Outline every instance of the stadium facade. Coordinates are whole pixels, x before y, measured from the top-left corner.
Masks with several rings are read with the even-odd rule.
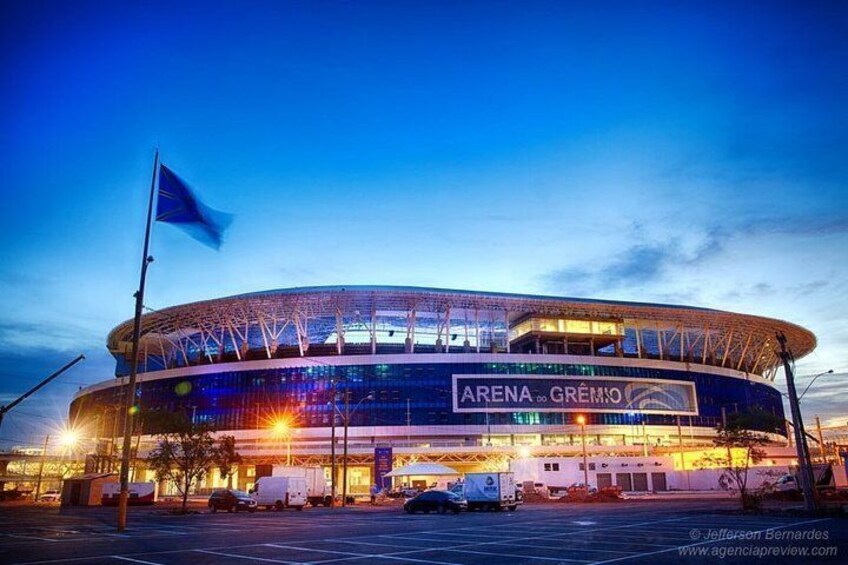
[[[349,490],[361,492],[372,483],[375,448],[392,447],[395,466],[412,461],[438,461],[462,470],[501,467],[519,454],[558,457],[579,454],[584,430],[593,453],[619,456],[709,445],[717,424],[729,413],[757,407],[784,418],[783,403],[774,382],[779,363],[775,333],[784,332],[796,358],[811,352],[816,344],[815,336],[804,328],[779,320],[694,307],[423,288],[348,286],[273,290],[172,307],[143,316],[136,397],[140,409],[178,412],[236,437],[245,462],[239,470],[239,486],[248,486],[257,467],[289,460],[293,463],[329,466],[335,414],[337,453],[341,453],[344,422],[348,421]],[[117,360],[116,378],[80,390],[72,402],[69,415],[73,424],[91,426],[100,438],[118,435],[129,367],[132,320],[111,331],[107,346]],[[137,440],[141,453],[155,441],[142,417]],[[274,432],[280,420],[288,422],[284,435]],[[577,421],[585,417],[585,431]]]

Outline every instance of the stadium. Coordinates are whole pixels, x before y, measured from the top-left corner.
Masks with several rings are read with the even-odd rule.
[[[234,436],[244,460],[237,473],[238,486],[246,489],[263,468],[278,463],[330,467],[333,436],[337,456],[347,452],[349,493],[365,492],[374,480],[375,448],[391,448],[395,467],[411,462],[439,462],[461,471],[505,468],[514,458],[574,457],[586,441],[593,456],[617,457],[667,453],[710,446],[717,424],[730,413],[758,408],[785,418],[781,394],[773,385],[779,364],[775,332],[783,332],[796,358],[810,353],[816,345],[815,335],[802,327],[779,320],[696,307],[410,287],[350,286],[299,288],[266,291],[171,307],[143,315],[136,398],[139,409],[181,412],[193,421]],[[117,360],[116,378],[79,390],[70,407],[70,422],[90,427],[99,441],[98,453],[111,455],[122,426],[121,415],[130,363],[132,320],[117,326],[108,337],[108,348]],[[141,455],[156,442],[142,417],[138,419],[134,443]]]

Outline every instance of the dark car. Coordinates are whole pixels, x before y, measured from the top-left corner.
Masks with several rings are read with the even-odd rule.
[[[422,493],[417,496],[406,501],[404,505],[404,510],[408,513],[413,514],[419,511],[426,513],[433,511],[443,514],[449,511],[455,514],[467,509],[467,502],[462,498],[456,494],[451,492],[438,490],[430,490]]]
[[[225,510],[229,512],[237,512],[242,510],[246,510],[250,512],[255,512],[257,505],[256,501],[251,498],[250,495],[242,491],[236,490],[221,489],[213,491],[209,499],[208,506],[213,513],[219,510]]]

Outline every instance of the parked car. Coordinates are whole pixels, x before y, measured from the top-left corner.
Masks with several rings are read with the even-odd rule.
[[[255,512],[258,504],[247,493],[238,490],[218,489],[211,494],[209,499],[208,506],[213,513],[219,510],[225,510],[229,512],[236,512],[246,510],[249,512]]]
[[[433,511],[443,514],[449,511],[455,514],[467,509],[467,504],[466,500],[451,492],[438,490],[430,490],[422,493],[415,497],[408,500],[404,503],[404,510],[408,513],[413,514],[419,511],[426,513]]]
[[[790,474],[787,474],[780,477],[774,484],[774,489],[779,492],[790,492],[799,490],[798,484],[794,475]]]
[[[20,490],[16,488],[9,490],[4,490],[0,491],[0,501],[13,500],[19,500],[31,494],[32,490]]]
[[[582,490],[587,490],[587,495],[588,494],[596,494],[599,490],[595,487],[589,484],[588,490],[583,482],[575,482],[570,485],[565,491],[570,494]]]
[[[386,494],[388,498],[412,498],[416,496],[421,493],[421,490],[417,488],[407,487],[400,487],[400,488],[393,490],[388,491]]]
[[[61,502],[61,492],[57,490],[48,490],[41,494],[38,500],[41,502]]]

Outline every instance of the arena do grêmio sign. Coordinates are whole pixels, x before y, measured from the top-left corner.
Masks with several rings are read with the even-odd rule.
[[[582,377],[543,375],[519,375],[453,374],[452,381],[453,411],[458,413],[484,412],[588,412],[698,415],[697,397],[694,383],[685,381],[615,377]]]

